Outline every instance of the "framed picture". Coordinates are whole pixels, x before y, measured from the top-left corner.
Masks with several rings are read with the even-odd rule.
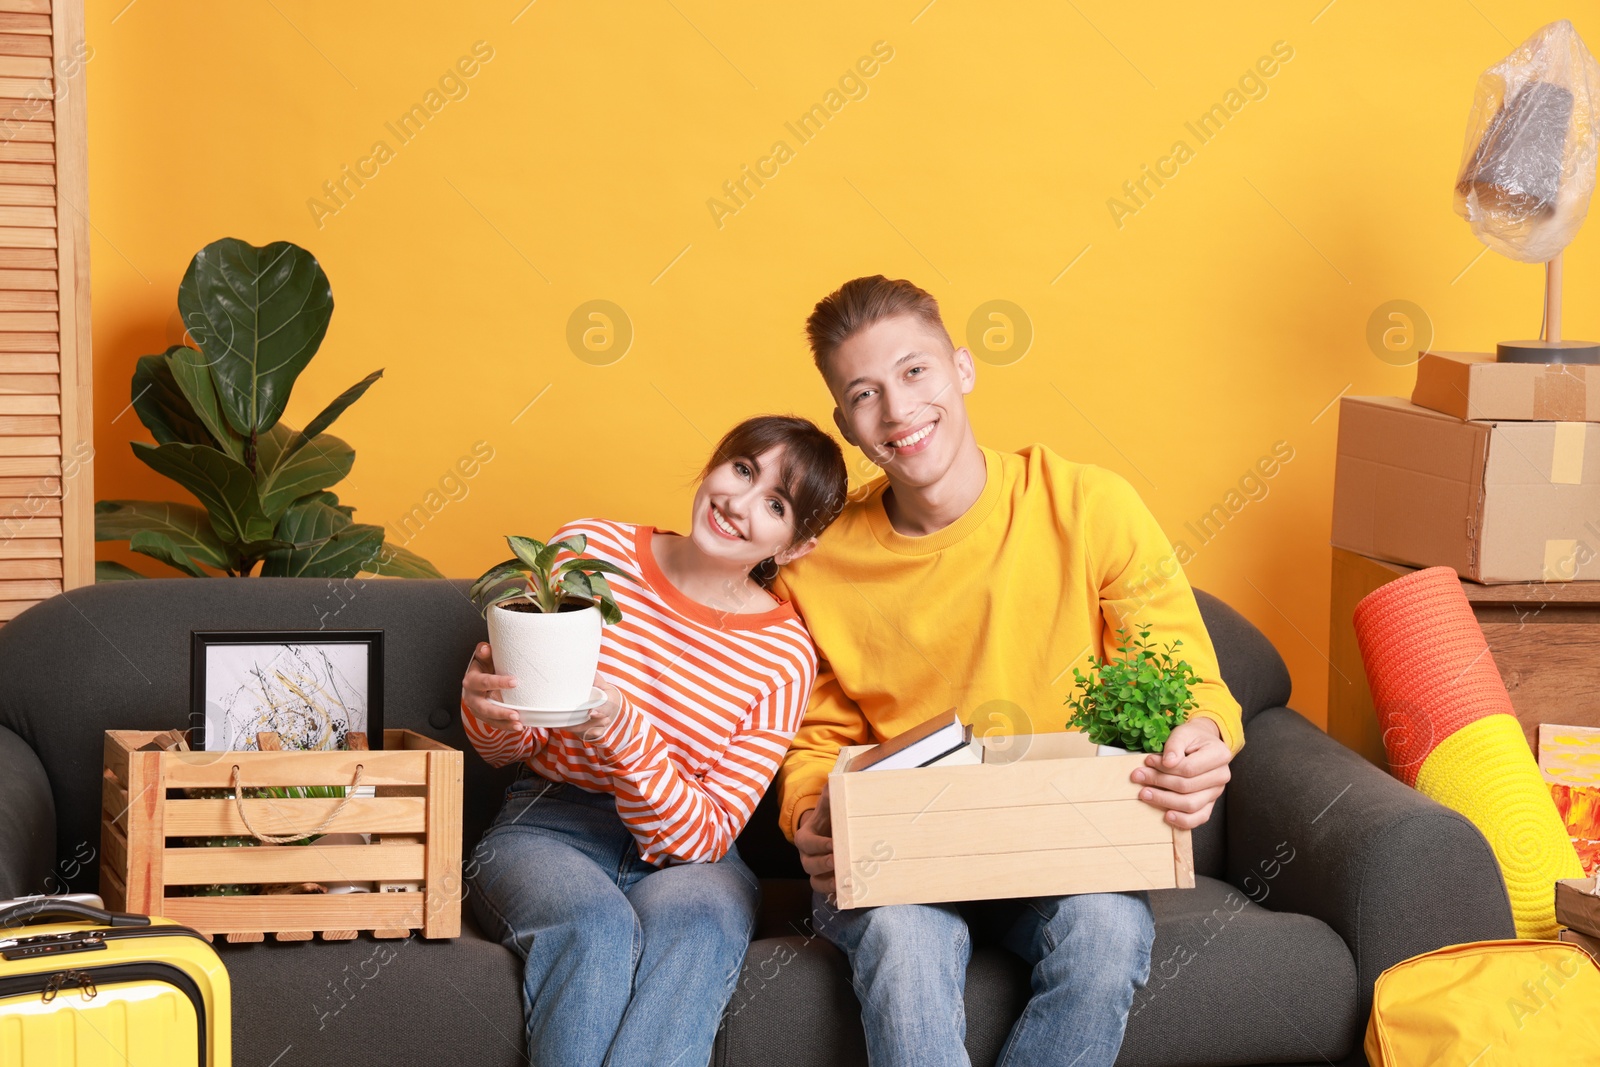
[[[193,631],[191,650],[191,748],[215,751],[255,750],[257,732],[277,732],[285,749],[333,750],[347,748],[349,733],[365,732],[369,749],[383,748],[382,683],[382,630],[310,630],[302,631]]]

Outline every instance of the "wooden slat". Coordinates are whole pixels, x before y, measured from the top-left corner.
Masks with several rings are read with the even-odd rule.
[[[59,355],[53,352],[8,352],[0,351],[0,373],[15,374],[57,374],[60,368]],[[6,313],[0,312],[0,318]]]
[[[61,464],[58,456],[0,456],[0,476],[59,476],[61,472]]]
[[[126,891],[121,879],[108,865],[103,862],[100,866],[100,893],[107,908],[114,911],[126,911]]]
[[[59,397],[51,394],[0,394],[0,414],[60,414]]]
[[[889,901],[914,898],[925,903],[974,899],[975,890],[987,896],[1022,897],[1068,893],[1106,891],[1105,887],[1136,888],[1170,888],[1175,886],[1173,846],[1170,841],[1159,844],[1031,851],[989,855],[967,868],[943,858],[902,860],[897,857],[880,863],[870,875],[856,877],[855,906],[870,906],[877,900]],[[216,850],[242,853],[248,849]]]
[[[53,103],[49,98],[28,100],[0,100],[0,129],[5,122],[44,121],[54,122],[55,117]]]
[[[240,882],[402,880],[421,880],[424,870],[424,845],[404,845],[321,846],[313,845],[262,845],[255,847],[225,848],[163,848],[164,885],[178,885]]]
[[[24,600],[35,601],[44,599],[61,592],[61,582],[57,580],[35,579],[17,579],[13,580],[0,580],[0,600]]]
[[[42,39],[36,36],[21,35],[9,33],[0,33],[0,54],[20,56],[51,56],[51,42],[47,39]]]
[[[1090,802],[1074,805],[1060,803],[958,811],[855,816],[851,820],[851,833],[867,840],[891,840],[896,860],[952,856],[980,857],[1017,850],[1017,831],[1029,825],[1050,825],[1049,845],[1061,849],[1156,844],[1171,848],[1172,828],[1164,823],[1161,811],[1137,799]]]
[[[49,79],[53,74],[50,58],[43,56],[17,56],[0,53],[0,76],[9,77],[38,78]],[[1,8],[9,0],[0,0]]]
[[[17,312],[0,311],[0,331],[8,332],[29,331],[45,331],[56,333],[59,329],[59,323],[56,313],[49,311]]]
[[[46,14],[24,14],[0,12],[0,34],[36,35],[48,37],[51,33],[51,17]]]
[[[8,622],[14,619],[23,612],[39,601],[0,601],[0,623]]]
[[[0,538],[0,560],[31,559],[60,559],[62,554],[62,546],[60,541],[47,538],[7,538]]]
[[[0,163],[0,183],[28,185],[55,185],[55,167],[48,164],[20,163]],[[0,111],[1,118],[4,111]]]
[[[0,536],[2,536],[6,524],[24,519],[43,517],[59,517],[61,513],[61,497],[39,495],[38,496],[19,498],[0,498]]]
[[[160,914],[198,930],[219,933],[237,929],[247,921],[256,921],[263,932],[281,929],[311,930],[386,927],[421,927],[423,919],[424,894],[417,892],[388,893],[316,894],[284,894],[226,897],[169,897],[159,903]],[[242,852],[248,849],[230,849],[217,851]]]
[[[61,440],[59,436],[26,436],[8,437],[0,436],[0,456],[56,456],[61,454]]]
[[[0,12],[31,13],[47,15],[51,13],[51,0],[0,0]]]
[[[13,416],[0,414],[0,436],[27,435],[49,435],[60,437],[60,420],[57,416],[37,415]],[[6,495],[0,491],[0,497]]]
[[[0,205],[0,226],[15,227],[53,228],[57,225],[55,207],[35,206],[14,206]],[[0,153],[5,151],[6,145],[0,143]],[[0,159],[8,158],[1,154]]]
[[[42,162],[53,163],[55,159],[55,152],[53,144],[4,138],[4,130],[0,130],[0,162]]]
[[[0,227],[0,246],[11,248],[44,248],[53,249],[57,247],[57,234],[55,228],[19,227]],[[10,165],[0,161],[0,168]]]
[[[0,478],[0,497],[61,496],[61,482],[59,478]]]
[[[0,291],[13,290],[38,291],[47,291],[52,294],[56,292],[57,283],[56,272],[48,270],[0,270]],[[49,306],[54,309],[53,303]]]
[[[425,825],[424,799],[401,797],[366,798],[356,796],[323,832],[421,832]],[[316,826],[341,802],[336,798],[272,799],[263,798],[244,800],[253,827],[262,833],[279,836]],[[248,834],[232,800],[169,800],[167,804],[167,833],[175,835],[210,836]]]
[[[10,248],[0,247],[0,268],[44,269],[55,270],[58,266],[56,249]]]
[[[37,374],[8,374],[0,373],[0,395],[5,393],[34,395],[59,393],[59,381],[57,375]]]
[[[0,138],[7,142],[39,142],[54,143],[54,124],[50,122],[14,120],[0,124]]]
[[[0,97],[21,100],[36,100],[49,98],[54,95],[54,87],[51,78],[30,78],[0,77]]]
[[[58,295],[53,289],[45,291],[19,290],[8,290],[0,289],[0,312],[37,312],[58,310]]]
[[[15,560],[0,560],[0,579],[39,579],[44,578],[60,580],[61,576],[61,563],[59,559]]]
[[[427,896],[424,936],[430,938],[460,936],[463,768],[463,754],[459,751],[433,751],[427,753],[429,774],[426,849],[426,867],[424,889]]]
[[[168,783],[174,787],[225,787],[231,785],[231,767],[237,764],[241,770],[241,783],[246,787],[274,785],[351,785],[358,763],[363,766],[362,785],[426,785],[426,753],[418,751],[353,752],[342,750],[331,752],[264,753],[244,752],[230,753],[226,762],[219,761],[215,753],[180,753],[170,756],[166,771]]]
[[[0,528],[8,538],[15,539],[44,538],[61,538],[61,520],[57,518],[10,518],[0,520]],[[0,599],[18,599],[18,597],[0,597]],[[46,595],[52,595],[57,589]]]
[[[52,207],[56,206],[56,195],[53,186],[6,184],[0,184],[0,205],[19,206],[35,206]],[[47,126],[51,124],[37,123],[12,123],[11,126]],[[6,122],[0,118],[0,135],[6,128]]]
[[[58,352],[60,343],[58,335],[54,333],[9,333],[0,335],[0,352]]]

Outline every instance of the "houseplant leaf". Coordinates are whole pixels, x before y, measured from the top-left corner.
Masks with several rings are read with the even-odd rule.
[[[157,472],[171,478],[195,495],[206,508],[213,527],[224,542],[263,540],[273,536],[273,525],[261,508],[254,477],[244,465],[212,447],[177,443],[153,445],[142,442],[131,442],[135,455]]]
[[[96,583],[126,580],[145,579],[146,576],[121,563],[113,561],[96,561],[95,570]]]
[[[136,415],[159,444],[180,443],[215,446],[215,441],[176,381],[166,355],[145,355],[137,360],[131,384],[132,406]]]
[[[364,564],[363,569],[369,573],[402,578],[443,578],[443,574],[428,561],[406,548],[383,541],[376,557]]]
[[[175,503],[128,500],[97,501],[94,509],[96,541],[129,540],[144,531],[160,533],[175,544],[191,559],[218,569],[227,569],[227,549],[217,535],[205,511],[195,506]]]
[[[304,430],[294,436],[287,449],[289,455],[298,451],[328,427],[347,408],[364,394],[366,390],[382,376],[383,370],[379,368],[343,392],[331,402],[315,417],[308,423]]]
[[[223,413],[234,430],[247,439],[274,426],[281,416],[297,377],[315,354],[326,333],[333,309],[332,287],[312,253],[292,243],[280,241],[259,248],[237,238],[225,238],[209,244],[194,256],[179,287],[179,310],[192,335],[197,338],[211,368]]]
[[[263,511],[276,522],[294,501],[326,489],[346,477],[352,468],[355,456],[353,448],[340,439],[328,434],[320,434],[305,448],[293,453],[288,449],[294,433],[280,425],[258,440],[258,472],[260,479],[260,495]]]
[[[269,552],[263,560],[261,574],[266,577],[355,577],[368,560],[375,555],[383,542],[383,529],[376,525],[353,523],[342,513],[317,499],[291,504],[278,525],[278,538],[293,543],[293,548]]]
[[[194,348],[178,345],[169,349],[164,358],[172,379],[187,401],[194,416],[204,425],[213,443],[235,459],[242,460],[244,451],[242,439],[230,428],[222,414],[208,363],[204,354]]]
[[[206,577],[207,573],[171,538],[163,533],[148,529],[136,532],[129,541],[132,550],[159,560],[193,577]]]

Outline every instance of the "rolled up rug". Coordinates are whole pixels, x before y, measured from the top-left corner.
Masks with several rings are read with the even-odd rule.
[[[1357,603],[1353,623],[1393,775],[1469,819],[1487,837],[1502,871],[1519,937],[1555,938],[1557,931],[1552,898],[1557,879],[1582,877],[1581,865],[1527,744],[1488,644],[1452,568],[1431,566],[1379,587]]]

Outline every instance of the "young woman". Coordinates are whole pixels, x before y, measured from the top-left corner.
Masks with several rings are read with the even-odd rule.
[[[596,684],[609,698],[581,725],[563,729],[523,728],[514,711],[489,702],[516,680],[494,673],[489,645],[479,644],[463,679],[463,721],[474,747],[491,765],[525,764],[529,774],[507,787],[504,803],[469,865],[468,896],[481,927],[525,960],[523,991],[527,1056],[540,1067],[704,1065],[741,970],[759,899],[757,880],[739,857],[733,843],[767,788],[805,712],[818,665],[814,645],[794,608],[765,591],[780,565],[809,552],[844,505],[847,475],[841,450],[832,438],[805,419],[764,415],[741,423],[725,436],[700,474],[686,533],[593,518],[566,523],[551,539],[586,534],[586,556],[608,560],[641,580],[610,579],[622,620],[604,627]]]

